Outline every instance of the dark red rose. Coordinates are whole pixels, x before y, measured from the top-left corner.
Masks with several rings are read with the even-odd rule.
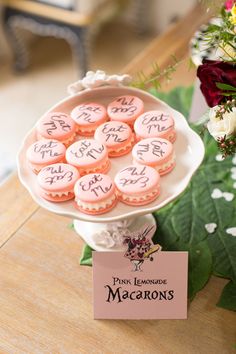
[[[204,60],[202,65],[198,66],[197,75],[201,82],[200,88],[206,100],[208,105],[211,107],[215,106],[221,102],[225,98],[226,97],[222,95],[222,91],[216,86],[217,81],[218,82],[226,84],[236,87],[236,66],[232,64],[221,61]]]

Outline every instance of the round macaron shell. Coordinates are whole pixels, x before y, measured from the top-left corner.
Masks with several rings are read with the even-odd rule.
[[[44,191],[51,192],[67,192],[73,190],[74,186],[76,182],[80,176],[78,170],[73,166],[67,164],[61,163],[45,166],[38,174],[37,179],[39,185]]]
[[[134,120],[141,114],[143,113],[144,109],[144,105],[143,101],[139,98],[135,96],[122,96],[118,97],[108,105],[107,109],[108,115],[109,116],[111,120],[117,120],[122,122],[126,122],[128,124],[133,124]]]
[[[171,136],[174,136],[174,120],[172,116],[165,112],[156,110],[154,111],[149,111],[144,113],[138,117],[134,124],[134,130],[138,138],[144,138],[159,137],[167,139]]]
[[[97,128],[94,136],[96,140],[97,140],[103,144],[109,149],[118,149],[124,147],[131,142],[133,135],[131,128],[126,124],[121,122],[115,121],[111,121],[106,123],[105,123],[100,126]]]
[[[27,151],[26,155],[29,162],[35,165],[48,165],[54,163],[61,162],[64,158],[66,150],[66,148],[61,142],[54,140],[44,139],[36,142],[31,145],[30,146]]]
[[[36,128],[38,136],[44,138],[50,139],[55,139],[61,141],[67,140],[68,139],[73,135],[75,135],[76,129],[76,124],[70,116],[62,112],[50,112],[41,118],[38,122]]]
[[[133,195],[137,196],[145,194],[155,189],[159,186],[160,177],[157,171],[153,168],[148,166],[134,165],[130,165],[119,171],[115,177],[115,182],[117,189],[121,192],[129,195]]]
[[[108,118],[106,109],[103,105],[96,103],[92,102],[90,103],[85,103],[77,106],[72,110],[71,115],[72,118],[77,125],[78,130],[79,129],[80,133],[83,133],[80,130],[84,129],[85,134],[88,133],[89,129],[94,129],[101,124],[105,122]]]
[[[132,153],[134,161],[144,165],[154,166],[165,163],[166,162],[172,157],[173,151],[173,147],[172,143],[165,139],[159,138],[147,138],[149,139],[144,139],[137,143],[133,148]]]
[[[77,167],[87,167],[85,168],[91,167],[95,167],[104,162],[108,157],[108,155],[107,150],[105,146],[99,142],[93,139],[84,139],[78,141],[70,146],[69,147],[66,152],[66,158],[67,162]]]
[[[95,203],[102,202],[109,198],[113,196],[115,192],[115,186],[112,180],[108,175],[102,174],[89,174],[80,178],[76,183],[74,189],[75,194],[77,198],[84,202],[89,203]]]

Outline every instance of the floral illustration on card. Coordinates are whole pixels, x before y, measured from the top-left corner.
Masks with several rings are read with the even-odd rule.
[[[142,229],[136,231],[125,237],[123,243],[127,245],[127,249],[124,255],[124,257],[128,258],[133,265],[133,271],[142,271],[141,267],[145,260],[153,261],[153,254],[161,250],[161,246],[157,244],[153,244],[152,239],[156,229],[154,225],[145,225]]]

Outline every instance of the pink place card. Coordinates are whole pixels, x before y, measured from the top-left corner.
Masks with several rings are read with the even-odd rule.
[[[144,261],[132,259],[129,254],[122,252],[93,252],[93,271],[94,293],[94,319],[187,319],[187,285],[188,263],[188,252],[165,252],[159,251],[147,256]]]

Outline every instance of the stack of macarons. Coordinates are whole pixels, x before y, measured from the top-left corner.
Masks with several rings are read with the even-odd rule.
[[[144,104],[140,97],[124,95],[116,98],[106,106],[98,102],[85,102],[74,107],[71,112],[51,112],[44,115],[36,124],[36,140],[28,149],[26,155],[29,166],[37,176],[38,190],[41,197],[51,202],[63,202],[74,199],[75,205],[81,212],[94,215],[105,213],[114,208],[118,201],[133,206],[145,205],[154,201],[160,195],[160,177],[170,172],[175,167],[175,156],[173,144],[176,138],[175,124],[174,119],[168,112],[157,110],[145,111]],[[123,167],[112,180],[108,173],[112,164],[112,159],[125,155],[131,153],[133,161],[131,165]]]

